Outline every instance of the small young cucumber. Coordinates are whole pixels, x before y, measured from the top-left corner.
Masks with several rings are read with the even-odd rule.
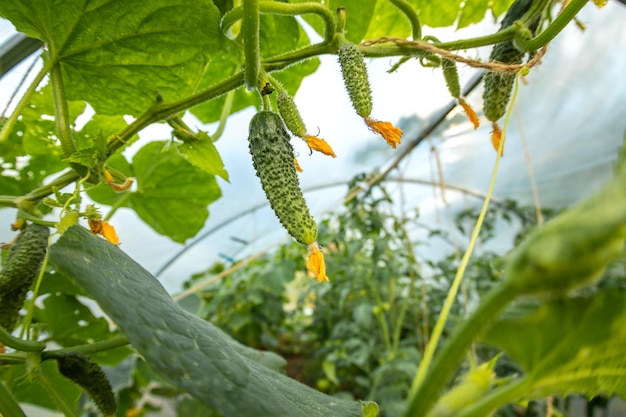
[[[445,81],[451,96],[458,99],[461,95],[461,91],[458,70],[455,62],[451,59],[443,58],[441,64],[441,66]]]
[[[289,234],[300,243],[304,245],[310,245],[316,241],[317,235],[317,225],[310,214],[300,187],[295,165],[293,149],[289,141],[290,138],[279,115],[270,111],[261,111],[252,118],[249,129],[249,149],[253,160],[253,164],[267,198],[276,215]]]
[[[488,120],[494,122],[500,119],[506,113],[506,109],[511,95],[516,75],[511,73],[493,72],[487,72],[484,78],[483,107],[484,113]],[[490,56],[490,61],[497,61],[506,64],[521,64],[525,53],[516,49],[512,41],[505,41],[495,45]],[[520,19],[530,8],[532,4],[532,0],[516,0],[511,6],[504,17],[500,30],[512,25],[516,21]]]
[[[372,95],[366,67],[363,56],[357,46],[350,42],[344,42],[338,50],[338,56],[344,82],[350,99],[357,114],[364,118],[368,117],[372,111]]]
[[[17,322],[18,314],[23,305],[26,294],[37,277],[46,254],[48,244],[49,228],[35,224],[30,224],[23,233],[19,236],[10,253],[3,269],[0,273],[0,325],[9,331],[13,330]]]
[[[282,90],[277,95],[276,100],[278,111],[289,131],[296,136],[302,138],[306,135],[306,127],[292,97]]]
[[[117,407],[115,396],[109,381],[106,375],[98,364],[82,353],[78,352],[70,352],[59,358],[57,363],[59,371],[62,375],[83,388],[92,399],[100,411],[105,416],[110,416],[114,415]]]

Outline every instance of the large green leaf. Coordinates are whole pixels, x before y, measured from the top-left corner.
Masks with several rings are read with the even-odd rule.
[[[18,2],[1,2],[0,15],[10,20],[19,30],[44,41],[48,48],[50,60],[61,62],[68,98],[88,101],[98,113],[115,114],[139,114],[155,102],[156,93],[160,92],[167,101],[179,99],[193,91],[203,73],[207,58],[222,48],[223,40],[219,26],[219,11],[211,1],[179,0],[124,1],[120,0],[79,0],[65,1],[43,0],[26,0]]]
[[[551,395],[585,394],[589,397],[601,394],[610,396],[614,394],[626,398],[626,356],[624,350],[626,343],[626,292],[609,289],[597,293],[590,297],[556,300],[546,303],[533,312],[522,318],[504,319],[498,322],[488,331],[483,340],[502,349],[524,369],[526,382],[525,398],[539,398]]]
[[[409,21],[403,13],[388,0],[380,1],[376,2],[376,7],[368,26],[367,32],[364,36],[365,39],[375,39],[383,36],[408,38],[411,34],[411,27]]]
[[[224,167],[223,161],[211,139],[205,132],[200,131],[197,135],[199,140],[191,141],[177,145],[180,151],[191,164],[212,175],[217,175],[228,181],[228,174]]]
[[[135,348],[166,381],[184,390],[204,404],[229,416],[287,416],[294,417],[329,416],[346,417],[363,415],[361,403],[327,396],[272,370],[263,364],[263,358],[274,355],[253,350],[239,344],[213,325],[187,312],[174,302],[158,281],[117,247],[93,235],[79,226],[71,226],[49,250],[50,260],[60,272],[70,276],[96,300],[104,312],[124,331]]]
[[[90,191],[89,195],[97,202],[110,205],[115,204],[134,209],[140,218],[159,233],[167,236],[177,242],[183,242],[197,233],[203,226],[208,216],[207,206],[220,197],[221,192],[214,176],[191,164],[174,146],[170,146],[169,142],[159,141],[149,143],[139,150],[134,157],[130,166],[120,154],[113,157],[106,163],[126,175],[135,177],[137,185],[135,190],[117,194],[106,185],[101,185]]]
[[[132,193],[129,204],[141,218],[158,232],[165,235],[178,242],[183,242],[187,239],[194,236],[203,226],[208,216],[207,206],[221,196],[221,192],[214,176],[192,165],[173,147],[167,147],[165,142],[152,142],[142,148],[133,159],[133,171],[137,181],[138,189]]]

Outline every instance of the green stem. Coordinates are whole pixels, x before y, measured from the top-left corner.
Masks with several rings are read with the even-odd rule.
[[[38,374],[38,380],[41,385],[57,406],[64,414],[67,417],[77,417],[76,413],[71,408],[67,403],[64,397],[58,392],[57,388],[47,377],[43,371]]]
[[[243,72],[239,72],[234,75],[212,86],[193,95],[177,101],[169,103],[156,103],[142,115],[120,132],[109,137],[107,141],[108,151],[109,155],[113,154],[116,150],[123,146],[135,135],[144,128],[159,120],[163,120],[174,114],[188,109],[209,100],[227,93],[243,85],[244,81],[244,77]]]
[[[467,406],[458,412],[461,413],[456,417],[481,417],[486,416],[497,409],[506,404],[515,401],[524,396],[528,391],[530,381],[525,378],[520,378],[509,383],[492,391],[475,403]]]
[[[572,0],[548,27],[536,37],[529,40],[518,37],[515,40],[515,46],[524,51],[534,51],[544,46],[557,36],[564,28],[578,13],[585,5],[589,0]]]
[[[426,416],[439,397],[441,393],[463,359],[475,338],[491,324],[508,303],[518,295],[512,285],[502,283],[490,291],[482,300],[476,311],[465,321],[457,326],[437,355],[426,375],[417,386],[412,387],[407,410],[404,416]]]
[[[44,350],[47,344],[37,341],[24,340],[20,338],[15,337],[8,332],[3,326],[0,326],[0,343],[18,351],[27,352],[40,352]]]
[[[19,405],[17,401],[8,389],[4,384],[4,382],[0,381],[0,416],[7,417],[27,417]]]
[[[46,62],[33,81],[18,103],[15,109],[9,117],[4,122],[0,131],[0,143],[4,142],[8,139],[9,135],[18,119],[18,118],[30,100],[32,96],[37,90],[37,88],[43,79],[54,65],[55,65],[54,60]]]
[[[6,196],[0,195],[0,207],[17,207],[20,197],[14,196]]]
[[[216,130],[211,136],[211,141],[215,142],[221,137],[225,129],[226,124],[231,112],[233,103],[234,103],[235,91],[231,89],[231,91],[227,93],[220,117],[218,128]]]
[[[258,89],[259,84],[260,66],[261,61],[260,50],[260,17],[259,0],[243,0],[242,30],[244,54],[245,59],[244,78],[245,84],[248,90],[253,90]]]
[[[24,364],[26,360],[26,358],[24,354],[19,354],[13,353],[11,354],[0,354],[0,365],[13,365]]]
[[[390,2],[398,8],[408,19],[411,25],[412,29],[412,36],[413,40],[418,40],[422,38],[422,33],[421,24],[417,13],[410,3],[405,0],[390,0]]]
[[[315,14],[321,17],[324,22],[325,27],[324,32],[324,36],[325,42],[331,42],[335,29],[335,19],[334,15],[328,7],[315,2],[291,3],[284,3],[273,1],[259,1],[259,8],[261,14],[269,14],[295,16],[306,14]],[[225,33],[227,29],[243,17],[243,7],[236,7],[224,15],[221,24],[222,29]]]
[[[56,227],[56,222],[43,220],[39,217],[33,215],[24,210],[20,209],[18,211],[18,215],[19,217],[37,224],[48,227]]]
[[[87,355],[90,354],[122,347],[129,343],[126,336],[117,336],[117,337],[98,342],[49,351],[42,352],[42,360],[53,359],[57,359],[70,352],[80,352]]]
[[[50,77],[54,100],[56,129],[58,137],[65,157],[68,157],[75,153],[76,151],[70,127],[70,118],[60,64],[58,63],[51,68]]]

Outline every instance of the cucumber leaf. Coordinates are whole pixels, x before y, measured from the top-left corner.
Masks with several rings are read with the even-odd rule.
[[[609,396],[615,394],[626,398],[626,356],[623,351],[626,344],[626,328],[623,324],[626,319],[626,292],[612,288],[598,292],[591,297],[554,300],[541,306],[535,311],[521,318],[502,319],[490,328],[483,341],[501,348],[525,370],[525,398],[539,398],[551,395],[583,394],[590,397],[601,394]]]
[[[68,100],[87,100],[98,113],[138,115],[154,103],[158,91],[168,101],[177,100],[193,92],[203,72],[208,58],[223,48],[223,37],[219,26],[220,12],[212,2],[191,0],[152,0],[148,2],[113,0],[26,0],[17,2],[1,2],[0,15],[11,21],[17,29],[46,43],[48,59],[61,65]]]
[[[115,193],[106,183],[89,191],[89,196],[99,203],[132,208],[142,220],[152,227],[155,231],[181,243],[194,236],[204,225],[209,213],[207,207],[221,196],[221,192],[214,176],[191,164],[175,147],[164,141],[150,142],[139,150],[130,164],[118,153],[108,161],[107,166],[111,166],[127,176],[135,177],[137,188],[123,193]]]
[[[98,302],[103,311],[123,330],[131,343],[158,374],[168,382],[185,391],[208,407],[218,410],[224,415],[287,416],[295,417],[328,416],[346,417],[363,415],[361,403],[330,397],[268,368],[264,363],[263,357],[276,357],[270,353],[255,351],[240,344],[211,324],[187,312],[174,302],[158,281],[117,247],[76,225],[69,228],[49,250],[50,262],[62,273],[69,276]],[[366,408],[370,416],[372,407]]]

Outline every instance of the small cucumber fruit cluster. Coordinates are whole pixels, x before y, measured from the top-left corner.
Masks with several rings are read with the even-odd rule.
[[[45,257],[48,244],[49,228],[35,224],[30,224],[17,240],[11,249],[5,265],[0,274],[0,325],[9,331],[13,330],[17,323],[18,314],[23,305],[26,294],[37,277]]]
[[[102,414],[106,416],[114,415],[117,407],[115,396],[109,381],[106,375],[98,364],[81,352],[69,352],[58,359],[57,365],[60,373],[64,376],[84,389],[94,402]]]
[[[260,111],[252,118],[249,129],[249,149],[252,156],[253,164],[267,198],[273,210],[283,226],[294,239],[304,245],[311,245],[316,241],[317,233],[317,226],[313,218],[310,214],[300,187],[295,165],[293,149],[289,141],[290,137],[279,114],[269,111]]]

